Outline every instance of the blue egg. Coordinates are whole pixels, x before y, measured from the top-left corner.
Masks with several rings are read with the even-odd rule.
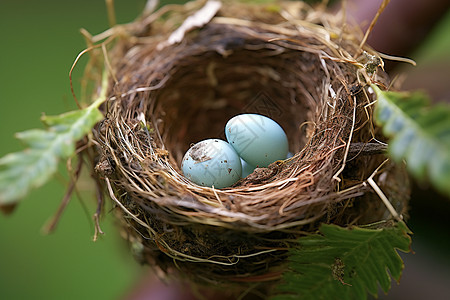
[[[183,158],[181,167],[184,176],[196,184],[207,187],[223,188],[231,186],[241,178],[242,168],[240,158],[232,146],[220,139],[208,139],[197,143],[187,151]]]
[[[244,178],[251,174],[255,169],[256,167],[251,165],[241,158],[242,172],[242,178]]]
[[[229,143],[244,160],[251,165],[261,167],[266,167],[271,163],[278,160],[282,160],[286,159],[288,152],[288,142],[286,134],[279,124],[267,117],[256,114],[241,114],[230,119],[227,123],[225,129],[225,134]]]

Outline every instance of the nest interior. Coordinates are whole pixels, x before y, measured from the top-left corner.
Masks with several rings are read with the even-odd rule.
[[[141,261],[158,267],[168,274],[176,273],[198,283],[245,284],[278,280],[286,263],[287,253],[298,237],[316,231],[320,223],[335,223],[343,226],[372,223],[390,218],[385,206],[364,181],[386,160],[377,141],[382,138],[372,120],[372,96],[363,76],[358,76],[370,60],[361,61],[362,50],[359,46],[360,39],[342,30],[340,19],[323,11],[314,10],[301,3],[290,2],[276,7],[233,3],[224,5],[209,23],[186,34],[180,43],[166,44],[177,19],[182,19],[199,7],[192,4],[160,11],[136,21],[131,35],[119,38],[109,52],[112,73],[108,91],[109,99],[103,107],[105,118],[94,131],[95,142],[98,146],[96,171],[115,203],[127,238],[140,250],[136,253]],[[179,167],[183,155],[191,144],[207,138],[224,138],[224,125],[230,117],[242,113],[258,113],[276,120],[287,133],[293,158],[273,163],[267,168],[259,168],[230,188],[219,190],[195,185],[183,177]],[[408,196],[407,180],[402,167],[387,162],[377,171],[376,182],[385,192],[399,213],[404,213]],[[387,84],[386,76],[380,71],[371,76],[380,82]]]

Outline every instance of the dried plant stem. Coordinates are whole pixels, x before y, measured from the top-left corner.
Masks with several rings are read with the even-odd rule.
[[[94,178],[96,184],[97,200],[97,207],[96,211],[93,216],[94,222],[94,232],[93,241],[95,241],[98,239],[98,235],[100,234],[104,234],[100,226],[100,222],[99,221],[104,203],[104,198],[100,183],[98,179]]]
[[[397,220],[402,220],[401,216],[399,215],[389,200],[373,179],[374,176],[378,173],[381,168],[388,160],[385,160],[371,175],[367,180],[367,183],[370,185],[380,198],[393,217]]]
[[[356,97],[353,97],[354,102],[353,104],[353,108],[352,123],[349,135],[348,140],[344,154],[343,161],[341,166],[339,170],[333,175],[333,179],[339,182],[342,180],[338,177],[342,172],[345,169],[347,157],[348,155],[352,139],[355,125],[356,115],[356,107],[357,109],[356,101]]]
[[[111,186],[110,181],[107,177],[105,177],[105,181],[107,185],[108,191],[111,198],[123,211],[140,225],[144,227],[145,228],[150,229],[150,228],[145,222],[141,221],[138,217],[133,214],[116,198]]]
[[[386,7],[389,4],[390,0],[383,0],[375,16],[371,22],[364,36],[359,45],[359,48],[362,49],[367,40],[369,35],[373,29],[373,28],[378,20],[379,17]]]
[[[83,162],[82,156],[80,154],[78,161],[75,171],[71,177],[70,181],[67,188],[65,195],[59,206],[57,211],[49,223],[43,229],[44,233],[48,234],[54,231],[65,209],[69,203],[78,179],[82,168]]]
[[[114,27],[117,24],[116,19],[114,4],[114,0],[105,0],[107,9],[109,25],[110,27]]]

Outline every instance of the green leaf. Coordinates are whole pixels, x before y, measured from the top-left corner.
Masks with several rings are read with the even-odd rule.
[[[337,299],[341,300],[350,299],[367,299],[367,293],[378,295],[378,285],[386,292],[390,289],[391,281],[390,273],[392,277],[398,281],[400,279],[403,263],[396,250],[398,249],[408,253],[411,241],[409,234],[410,232],[404,223],[400,222],[393,226],[375,229],[359,228],[344,228],[334,225],[323,224],[320,228],[320,234],[311,235],[299,239],[299,247],[291,251],[289,270],[283,277],[283,282],[277,287],[279,294],[271,299],[275,300],[302,299]]]
[[[375,112],[375,119],[383,128],[384,134],[391,138],[388,149],[391,157],[397,161],[406,160],[409,172],[419,180],[427,179],[439,190],[450,197],[450,107],[446,105],[429,106],[429,100],[423,93],[402,93],[381,91],[377,86],[371,85],[377,95],[377,102]]]
[[[31,189],[39,187],[49,180],[56,171],[59,160],[67,158],[73,155],[75,151],[75,145],[77,141],[90,132],[94,125],[104,117],[98,108],[100,101],[96,101],[90,106],[81,110],[73,111],[56,116],[43,116],[42,121],[48,126],[46,130],[38,129],[34,129],[16,134],[16,137],[22,141],[28,148],[21,152],[12,153],[8,154],[0,159],[0,207],[12,205],[26,196]]]

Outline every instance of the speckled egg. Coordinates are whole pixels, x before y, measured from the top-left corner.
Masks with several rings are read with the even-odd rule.
[[[197,143],[187,151],[183,158],[181,167],[184,176],[196,184],[207,187],[223,188],[231,186],[241,178],[242,170],[241,162],[240,158],[232,146],[223,140],[217,139],[207,139]]]
[[[286,159],[288,152],[288,142],[286,134],[279,124],[267,117],[257,114],[241,114],[230,119],[227,123],[225,129],[225,134],[229,143],[246,162],[253,166],[266,167],[271,163],[278,160],[282,160]]]

